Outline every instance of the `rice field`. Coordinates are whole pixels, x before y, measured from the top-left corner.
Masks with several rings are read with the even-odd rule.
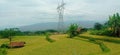
[[[55,40],[56,41],[51,43],[49,42],[45,39],[45,36],[17,36],[13,38],[13,41],[24,41],[26,42],[25,47],[19,48],[8,49],[8,51],[7,55],[120,55],[120,43],[109,42],[100,40],[98,40],[102,42],[111,50],[108,52],[103,52],[98,44],[97,44],[87,41],[87,39],[82,38],[78,37],[72,38],[74,39],[69,38],[68,39],[66,34],[63,34],[59,35],[54,35],[50,36],[50,38]],[[103,38],[114,39],[120,41],[120,38],[116,38],[103,36],[92,35],[86,34],[88,33],[84,33],[79,36],[87,36],[93,38],[101,38],[105,39]],[[0,39],[0,46],[3,43],[7,43],[9,42],[8,39]]]

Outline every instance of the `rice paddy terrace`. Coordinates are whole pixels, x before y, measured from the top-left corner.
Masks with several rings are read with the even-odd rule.
[[[54,42],[50,42],[45,39],[45,36],[17,36],[12,40],[15,41],[25,41],[26,43],[25,47],[19,48],[8,49],[8,51],[7,55],[120,55],[120,38],[116,38],[105,36],[91,35],[87,33],[83,33],[85,34],[81,34],[80,36],[73,38],[66,38],[69,37],[65,34],[55,35],[50,36],[51,39],[55,40]],[[8,39],[0,39],[0,46],[3,43],[8,43]]]

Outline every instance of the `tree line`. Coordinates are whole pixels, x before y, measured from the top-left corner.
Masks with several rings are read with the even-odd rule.
[[[90,30],[91,34],[100,35],[106,35],[111,36],[120,37],[120,17],[119,13],[115,13],[115,14],[109,16],[109,20],[104,23],[105,24],[95,23],[94,28],[92,31],[91,32]]]
[[[50,30],[40,31],[30,32],[32,31],[20,31],[19,28],[8,28],[10,29],[5,29],[0,31],[0,38],[8,38],[10,41],[11,43],[11,41],[14,36],[18,36],[31,35],[43,35],[47,32],[54,33],[58,31],[54,30]]]

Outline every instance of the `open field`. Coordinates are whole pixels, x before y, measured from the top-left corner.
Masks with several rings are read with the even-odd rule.
[[[98,41],[103,42],[106,47],[110,49],[110,51],[108,52],[104,52],[102,51],[100,46],[99,45],[89,41],[87,38],[78,37],[72,38],[74,39],[67,38],[67,35],[66,34],[60,35],[52,35],[50,38],[55,40],[56,41],[51,43],[49,42],[45,39],[45,36],[17,36],[12,40],[15,41],[25,41],[26,43],[25,47],[21,48],[9,49],[8,51],[8,55],[120,55],[120,45],[119,41],[118,43],[106,41],[100,40],[103,39],[107,39],[120,41],[120,38],[116,38],[103,36],[91,35],[87,34],[89,33],[85,33],[80,35],[81,36],[83,36],[91,38],[95,38],[97,42]],[[6,39],[0,39],[0,44],[4,43],[8,43],[8,40]]]

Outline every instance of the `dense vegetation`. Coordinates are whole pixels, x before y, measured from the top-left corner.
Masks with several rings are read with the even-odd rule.
[[[0,31],[0,34],[2,38],[8,38],[11,43],[13,36],[18,35],[19,31],[20,33],[19,29],[15,28],[9,28],[11,29],[7,29]]]
[[[7,55],[7,49],[5,48],[0,48],[0,55]]]
[[[120,37],[120,17],[119,13],[117,13],[115,14],[111,15],[113,16],[109,16],[109,20],[104,24],[97,23],[94,25],[94,29],[90,31],[92,33],[90,34],[101,35],[106,35],[111,36]]]
[[[22,31],[17,28],[11,28],[9,29],[5,29],[0,31],[0,38],[9,38],[11,36],[9,35],[14,36],[18,36],[31,35],[43,35],[49,32],[50,33],[57,33],[59,31],[54,30],[50,30],[38,31]]]
[[[112,34],[115,36],[120,37],[120,17],[119,13],[118,13],[114,14],[114,15],[109,17],[108,25],[108,29],[109,27],[111,31],[112,29]]]
[[[71,24],[68,30],[69,38],[72,38],[78,35],[79,35],[80,31],[80,30],[77,24]],[[79,29],[79,30],[78,31],[78,29]]]

